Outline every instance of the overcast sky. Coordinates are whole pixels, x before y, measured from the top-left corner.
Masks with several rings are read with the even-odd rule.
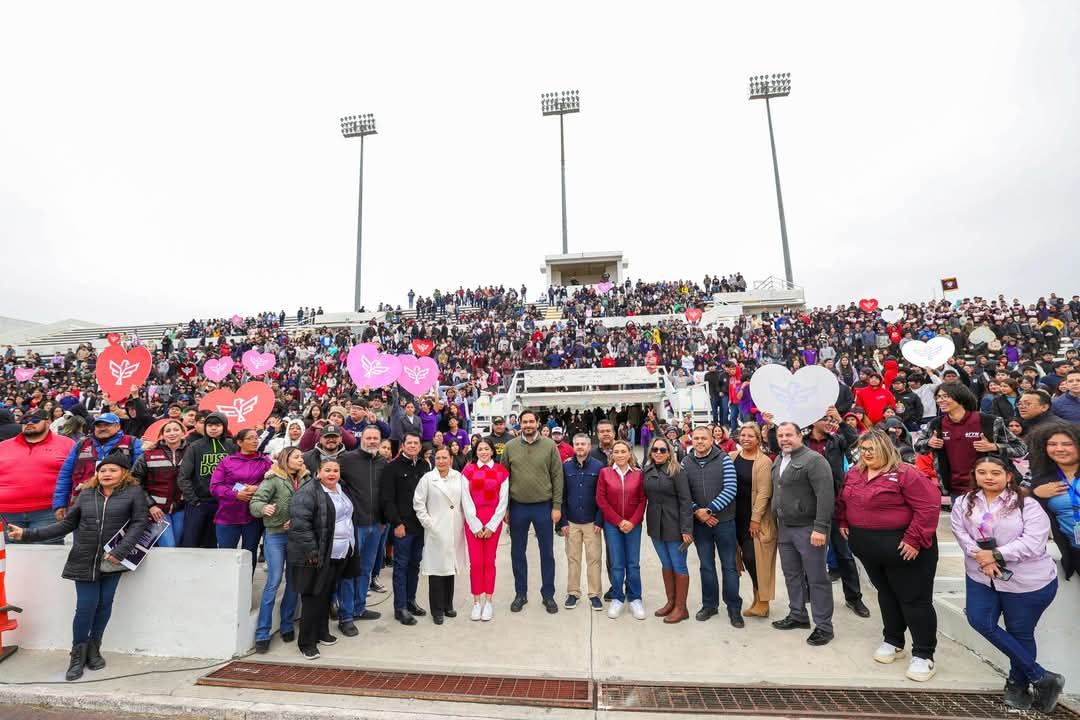
[[[635,3],[567,2],[521,3],[7,3],[0,12],[0,239],[4,256],[0,314],[45,322],[71,317],[100,322],[169,321],[321,304],[328,312],[349,310],[353,295],[359,142],[340,137],[340,115],[373,112],[380,132],[365,143],[364,301],[405,303],[406,292],[501,282],[541,290],[543,255],[561,252],[557,119],[540,116],[540,93],[578,88],[583,110],[566,121],[569,244],[572,252],[623,250],[631,278],[670,279],[742,271],[749,281],[784,274],[764,104],[746,99],[749,74],[791,72],[792,93],[772,106],[795,278],[813,305],[877,296],[882,303],[929,299],[941,277],[957,275],[963,294],[1039,295],[1078,292],[1080,192],[1080,2],[823,3]]]

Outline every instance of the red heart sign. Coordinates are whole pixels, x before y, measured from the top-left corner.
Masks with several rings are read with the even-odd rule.
[[[152,423],[144,432],[141,438],[144,444],[154,443],[158,441],[161,429],[166,423],[170,421],[170,418],[162,418]]]
[[[120,343],[121,339],[121,335],[118,333],[109,333],[106,337],[109,345],[116,345]]]
[[[199,409],[223,414],[227,418],[229,431],[234,434],[242,429],[255,427],[267,419],[273,409],[275,398],[270,386],[263,382],[253,381],[241,385],[235,393],[227,388],[218,389],[206,395],[199,404]]]
[[[178,373],[184,378],[188,380],[194,379],[198,373],[198,367],[194,364],[189,362],[181,364],[178,368]]]
[[[690,308],[685,311],[685,316],[687,320],[693,323],[699,322],[703,314],[701,308]]]
[[[650,374],[654,374],[657,370],[658,364],[658,358],[655,351],[649,351],[645,357],[645,367]]]
[[[412,341],[411,346],[416,356],[421,357],[428,356],[432,351],[434,347],[433,341],[426,339],[416,339]]]
[[[860,309],[867,313],[872,313],[878,308],[879,304],[878,300],[872,298],[870,299],[861,299],[858,304]]]
[[[113,400],[119,400],[129,397],[131,386],[142,386],[146,381],[152,368],[152,357],[145,347],[137,346],[126,352],[121,345],[111,345],[98,356],[96,367],[96,378],[101,391],[108,393]]]

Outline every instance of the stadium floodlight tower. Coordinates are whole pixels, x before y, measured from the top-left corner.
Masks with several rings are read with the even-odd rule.
[[[560,141],[561,185],[562,211],[562,251],[564,255],[568,254],[566,194],[565,153],[564,138],[564,115],[571,113],[576,113],[580,111],[579,91],[574,90],[557,93],[548,93],[542,94],[542,116],[556,115],[559,117]]]
[[[364,149],[364,138],[369,135],[376,134],[375,122],[373,114],[358,115],[341,117],[341,133],[347,139],[357,137],[361,139],[360,150],[359,191],[356,248],[354,310],[358,310],[362,307],[361,296],[362,227],[363,199]]]
[[[784,97],[790,94],[790,73],[753,76],[749,78],[749,100],[764,99],[766,107],[778,207],[786,281],[790,287],[793,283],[793,278],[781,190],[771,115],[770,98]]]

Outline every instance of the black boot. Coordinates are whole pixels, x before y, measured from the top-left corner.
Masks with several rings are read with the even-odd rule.
[[[106,662],[100,653],[100,648],[101,640],[92,638],[89,642],[86,657],[86,667],[94,671],[100,670],[105,668]]]
[[[1015,709],[1022,710],[1026,710],[1031,707],[1033,700],[1032,695],[1026,683],[1020,683],[1007,680],[1004,691],[1004,701],[1006,705]]]
[[[1045,670],[1044,676],[1038,681],[1033,683],[1034,697],[1033,705],[1036,709],[1045,714],[1051,713],[1056,706],[1059,697],[1064,687],[1065,679],[1062,675]]]
[[[80,679],[83,675],[88,652],[88,642],[78,643],[73,645],[70,655],[71,661],[66,674],[66,681],[72,681]]]

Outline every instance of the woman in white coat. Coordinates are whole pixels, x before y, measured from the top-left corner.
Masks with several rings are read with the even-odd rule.
[[[413,504],[417,517],[426,532],[420,571],[429,578],[429,599],[432,619],[435,624],[442,625],[444,617],[457,617],[453,606],[455,574],[467,570],[462,494],[466,491],[466,482],[460,472],[453,470],[450,450],[444,446],[434,452],[435,469],[422,476],[414,493]]]

